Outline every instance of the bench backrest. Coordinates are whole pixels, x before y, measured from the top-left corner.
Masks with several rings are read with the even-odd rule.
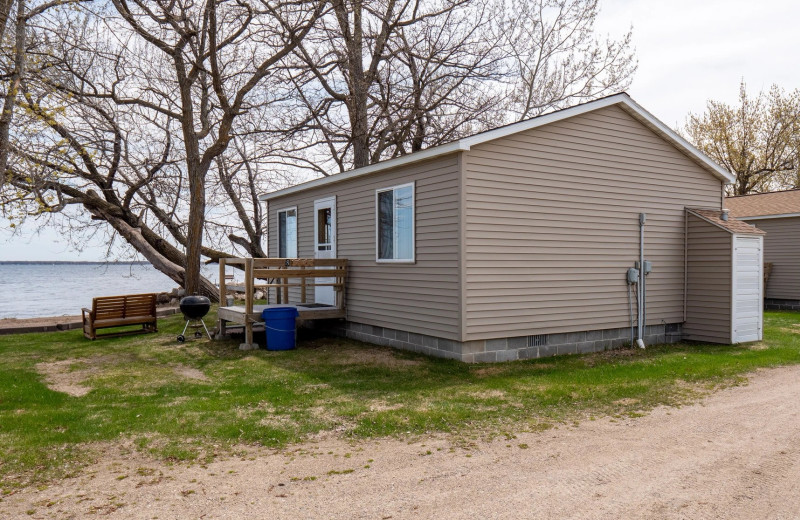
[[[153,293],[144,294],[98,297],[93,299],[92,313],[95,320],[123,318],[138,316],[155,316],[157,295]]]

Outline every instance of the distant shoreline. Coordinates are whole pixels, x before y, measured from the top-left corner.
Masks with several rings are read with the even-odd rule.
[[[144,261],[0,261],[0,265],[150,265],[150,262]]]

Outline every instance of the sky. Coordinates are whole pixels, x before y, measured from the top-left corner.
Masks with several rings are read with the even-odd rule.
[[[633,41],[639,66],[628,92],[642,106],[672,128],[682,127],[688,114],[703,112],[708,98],[735,104],[741,80],[745,81],[750,92],[755,93],[776,84],[788,90],[800,89],[800,30],[796,27],[800,16],[800,2],[785,0],[742,1],[738,0],[600,0],[601,12],[597,21],[598,34],[618,38],[633,26]],[[52,230],[37,232],[31,225],[13,237],[7,222],[0,220],[0,260],[71,260],[100,261],[106,259],[106,248],[101,244],[89,244],[80,252],[74,251],[65,240]]]

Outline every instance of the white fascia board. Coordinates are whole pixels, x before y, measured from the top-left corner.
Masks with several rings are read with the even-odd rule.
[[[663,123],[628,96],[626,95],[621,104],[625,106],[632,115],[637,116],[644,123],[674,145],[695,159],[702,165],[720,179],[729,184],[734,183],[736,179],[735,175],[723,168],[710,158]]]
[[[635,102],[625,93],[618,94],[516,123],[511,124],[450,143],[346,172],[320,178],[277,191],[260,195],[258,199],[265,201],[300,191],[350,179],[460,151],[469,151],[473,146],[590,112],[613,105],[622,105],[627,112],[684,152],[725,183],[733,183],[736,177],[720,166]]]
[[[277,191],[259,195],[259,200],[264,201],[320,186],[344,181],[365,175],[406,165],[469,149],[464,147],[462,141],[456,141],[451,143],[431,148],[418,152],[373,164],[368,166],[312,180]]]
[[[739,220],[747,221],[752,220],[763,220],[770,219],[783,218],[800,217],[800,213],[788,213],[786,214],[778,214],[755,216],[747,216],[735,217]]]

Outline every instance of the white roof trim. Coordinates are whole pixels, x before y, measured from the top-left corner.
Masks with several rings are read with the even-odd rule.
[[[469,151],[473,146],[576,116],[614,105],[621,105],[624,110],[681,150],[725,183],[735,182],[735,177],[677,134],[630,98],[625,92],[597,100],[484,132],[450,143],[346,172],[320,178],[277,191],[260,195],[259,199],[264,201],[313,188],[350,179],[409,164],[461,151]]]
[[[747,216],[735,217],[739,220],[759,220],[781,218],[800,217],[800,213],[787,213],[785,214],[775,214],[767,215],[751,216]]]

